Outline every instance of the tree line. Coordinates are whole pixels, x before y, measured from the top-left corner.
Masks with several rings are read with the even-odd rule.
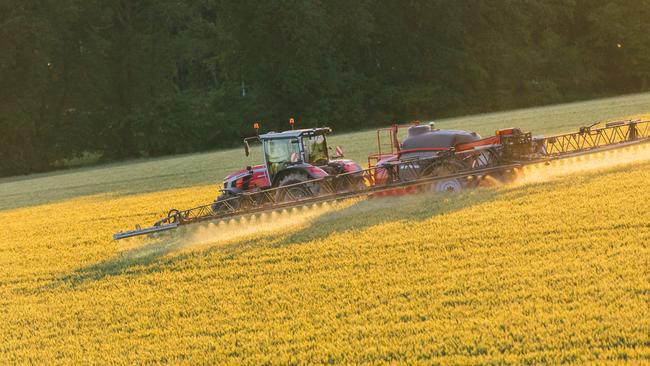
[[[285,129],[287,119],[294,116],[301,126],[328,125],[340,131],[386,124],[396,120],[425,119],[535,105],[647,90],[650,71],[649,0],[549,0],[545,1],[475,0],[236,0],[2,0],[0,10],[0,176],[45,171],[86,152],[109,160],[190,152],[231,146],[252,132],[250,122],[260,120],[264,129]]]

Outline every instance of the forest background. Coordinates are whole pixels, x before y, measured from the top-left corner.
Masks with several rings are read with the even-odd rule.
[[[184,0],[3,0],[0,7],[0,177],[51,170],[83,156],[105,161],[228,148],[252,133],[251,122],[260,120],[264,130],[286,130],[288,118],[295,117],[300,126],[328,125],[338,131],[350,131],[414,119],[430,119],[647,91],[650,71],[650,1],[640,0],[482,1],[408,0],[270,0],[264,1]]]

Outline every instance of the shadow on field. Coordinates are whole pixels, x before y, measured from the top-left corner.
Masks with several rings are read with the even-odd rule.
[[[118,256],[102,262],[77,270],[72,274],[63,278],[62,280],[74,286],[89,281],[95,281],[100,280],[106,277],[129,273],[131,268],[142,267],[146,267],[157,261],[167,254],[176,250],[180,247],[181,243],[177,238],[170,240],[157,240],[148,244],[121,252]]]
[[[169,254],[189,247],[186,241],[188,237],[186,228],[180,228],[178,232],[161,235],[153,241],[141,246],[123,251],[113,258],[79,269],[70,274],[61,277],[38,290],[53,289],[63,286],[75,288],[83,284],[101,280],[108,277],[119,276],[135,276],[145,273],[152,273],[159,272],[167,268],[173,268],[174,264],[190,257],[209,253],[220,252],[223,260],[232,259],[235,252],[244,250],[258,240],[250,240],[230,243],[217,247],[210,247],[205,251],[188,251],[180,253],[174,256],[165,257]]]
[[[351,231],[360,231],[375,226],[392,222],[407,221],[415,223],[429,219],[435,216],[449,214],[499,198],[500,192],[494,189],[480,189],[471,192],[456,194],[423,194],[394,197],[373,198],[343,209],[326,213],[310,222],[308,226],[301,230],[288,233],[285,239],[277,246],[282,246],[323,239],[333,234]]]
[[[148,244],[119,253],[116,257],[85,267],[79,269],[70,274],[63,276],[56,280],[36,290],[36,292],[49,289],[55,289],[66,285],[73,288],[88,282],[101,280],[104,278],[119,275],[137,274],[141,272],[138,267],[145,268],[159,261],[159,259],[169,253],[174,251],[180,247],[180,240],[157,240]]]
[[[498,200],[516,201],[531,195],[584,183],[610,175],[628,171],[630,167],[617,167],[602,171],[586,173],[562,179],[495,188],[484,188],[458,194],[426,194],[370,199],[357,202],[348,207],[326,212],[301,226],[270,232],[261,231],[252,236],[234,237],[216,244],[220,239],[217,231],[211,244],[200,246],[191,243],[191,239],[196,232],[187,226],[171,233],[166,233],[148,244],[121,252],[117,257],[80,269],[53,282],[45,287],[50,289],[64,286],[74,287],[113,276],[132,276],[176,269],[176,265],[192,257],[212,257],[210,263],[214,266],[224,265],[248,250],[261,247],[276,248],[313,241],[323,241],[332,235],[348,231],[360,231],[378,225],[399,221],[420,222],[436,216],[448,214],[466,209],[473,206]],[[185,248],[194,250],[181,252],[175,255],[168,255]]]
[[[368,199],[338,210],[327,212],[312,220],[308,224],[278,232],[261,232],[253,237],[235,238],[224,243],[204,246],[207,249],[194,248],[195,250],[182,252],[172,256],[167,255],[186,248],[192,250],[192,245],[187,243],[192,232],[191,228],[180,228],[178,232],[165,233],[153,241],[141,246],[121,252],[116,257],[79,269],[71,273],[44,287],[51,289],[63,286],[72,288],[113,276],[136,276],[140,274],[151,273],[173,268],[175,264],[196,256],[208,256],[215,257],[218,264],[227,262],[250,248],[263,246],[278,247],[293,245],[312,240],[326,240],[330,235],[351,230],[361,230],[388,222],[408,220],[412,222],[427,220],[434,216],[451,213],[498,198],[501,192],[494,189],[482,189],[467,193],[446,195],[430,194]],[[214,241],[219,240],[218,233]]]

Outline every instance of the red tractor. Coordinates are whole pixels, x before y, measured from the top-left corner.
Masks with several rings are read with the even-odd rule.
[[[263,164],[252,166],[248,166],[227,176],[224,181],[220,196],[216,199],[212,207],[216,213],[222,208],[222,201],[245,193],[292,185],[310,180],[343,173],[358,172],[362,170],[361,166],[352,160],[342,159],[342,149],[337,145],[335,156],[330,157],[326,136],[332,130],[328,127],[293,130],[281,132],[271,132],[244,139],[245,155],[250,156],[250,142],[261,142],[263,160]],[[291,197],[298,198],[318,195],[318,186],[299,185],[291,189]],[[282,197],[275,197],[276,201],[289,200]],[[363,185],[363,179],[360,173],[358,183]],[[287,194],[282,189],[277,194]],[[233,204],[237,204],[236,200],[231,200]],[[352,189],[357,187],[348,187]]]

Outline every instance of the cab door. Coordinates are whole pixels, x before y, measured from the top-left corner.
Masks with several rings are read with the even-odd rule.
[[[318,135],[314,136],[302,136],[302,143],[304,150],[305,161],[310,164],[317,166],[327,165],[329,161],[328,150],[326,140],[324,135]]]
[[[304,153],[299,139],[297,138],[273,139],[264,140],[264,152],[265,162],[269,175],[270,181],[273,181],[276,175],[290,165],[304,162]]]

